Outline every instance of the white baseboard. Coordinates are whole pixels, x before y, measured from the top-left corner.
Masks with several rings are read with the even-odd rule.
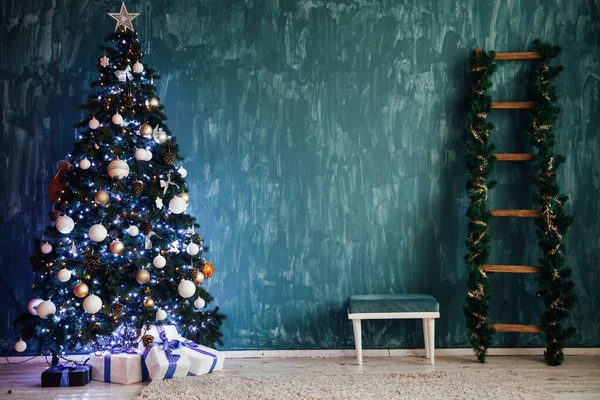
[[[258,358],[320,358],[343,357],[356,357],[356,351],[352,349],[335,350],[329,349],[321,350],[248,350],[224,351],[226,358],[233,359]],[[404,357],[411,356],[424,357],[424,349],[367,349],[363,351],[363,357]],[[543,356],[544,348],[492,348],[488,350],[488,356]],[[454,356],[473,356],[473,351],[469,348],[435,349],[435,357]],[[600,348],[565,348],[565,356],[600,356]],[[50,357],[38,356],[32,359],[31,356],[12,356],[7,359],[12,363],[17,363],[30,359],[32,363],[41,363],[45,364],[46,360],[50,361]],[[85,355],[72,355],[67,358],[82,362],[88,357]],[[0,364],[7,364],[8,362],[6,358],[0,358]]]
[[[225,351],[227,358],[237,359],[242,358],[311,358],[334,357],[356,357],[356,351],[353,349],[333,350],[326,349],[322,350],[251,350]],[[424,357],[424,349],[363,349],[363,357],[400,357],[413,356]],[[488,356],[543,356],[545,348],[493,348],[488,350]],[[435,349],[435,356],[473,356],[473,350],[469,348],[454,348],[450,349]],[[565,348],[565,355],[570,356],[583,355],[596,356],[600,355],[600,348]]]

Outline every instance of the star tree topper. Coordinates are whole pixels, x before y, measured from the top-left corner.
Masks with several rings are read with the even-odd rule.
[[[137,17],[141,13],[128,13],[124,2],[122,2],[120,13],[109,13],[107,14],[117,21],[115,29],[116,32],[120,26],[124,26],[125,30],[129,29],[132,31],[134,31],[131,21]]]

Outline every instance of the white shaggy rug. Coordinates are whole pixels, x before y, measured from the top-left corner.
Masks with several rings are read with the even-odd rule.
[[[555,398],[539,388],[530,387],[529,383],[510,371],[494,372],[469,370],[456,372],[435,372],[420,374],[380,374],[273,376],[239,376],[222,373],[160,381],[152,381],[135,400],[160,400],[164,399],[191,400],[222,400],[243,399],[253,400],[308,399],[312,400],[321,399],[359,400],[370,399],[470,399],[550,400]]]

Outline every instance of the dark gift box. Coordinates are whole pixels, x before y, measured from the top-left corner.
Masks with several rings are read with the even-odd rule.
[[[88,365],[81,365],[71,366],[57,365],[49,368],[41,374],[41,386],[44,387],[85,386],[91,379],[91,367]]]

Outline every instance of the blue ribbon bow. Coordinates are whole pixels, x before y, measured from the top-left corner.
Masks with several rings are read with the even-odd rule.
[[[111,382],[110,378],[111,362],[111,356],[119,354],[140,354],[136,350],[131,348],[127,349],[121,348],[116,348],[108,350],[110,353],[104,355],[104,382]],[[148,380],[148,375],[149,375],[147,367],[145,364],[145,360],[141,358],[142,377],[142,381]]]
[[[181,346],[181,342],[178,340],[169,340],[163,326],[156,326],[159,333],[159,337],[161,341],[157,341],[153,342],[153,346],[162,346],[162,350],[164,350],[169,364],[167,371],[163,379],[171,379],[174,375],[177,367],[177,363],[180,358],[180,355],[172,353],[172,350],[178,350]],[[147,348],[146,348],[143,354],[143,359],[145,360],[152,346]]]
[[[199,345],[195,343],[190,341],[187,341],[182,343],[182,345],[188,348],[201,354],[210,356],[214,359],[213,360],[212,364],[208,372],[209,373],[213,372],[217,362],[217,355],[206,351],[202,349]]]

